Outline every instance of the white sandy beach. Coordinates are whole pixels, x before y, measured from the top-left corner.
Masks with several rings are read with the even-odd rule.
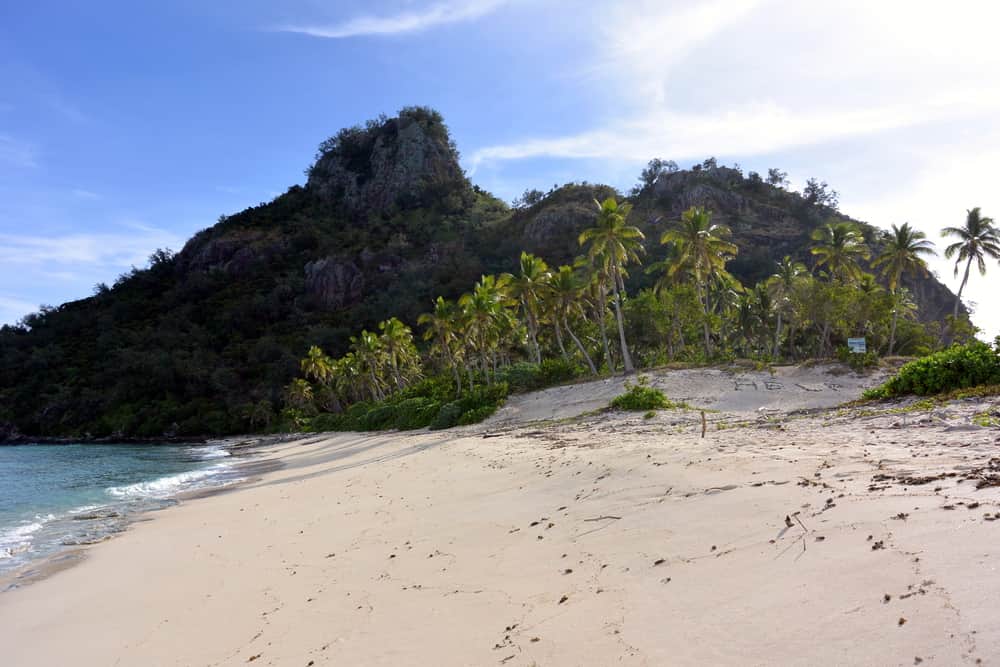
[[[992,664],[1000,660],[1000,519],[1000,488],[976,488],[976,480],[991,479],[990,461],[1000,449],[1000,429],[971,426],[972,414],[997,408],[990,399],[959,402],[928,412],[830,411],[789,417],[784,410],[832,406],[855,397],[866,380],[791,369],[772,378],[781,388],[739,386],[737,375],[680,371],[656,379],[672,398],[715,409],[704,439],[698,411],[665,411],[648,420],[633,414],[576,415],[608,403],[602,382],[517,398],[487,424],[454,431],[316,436],[273,446],[269,454],[286,465],[225,494],[191,500],[151,516],[114,540],[89,548],[80,564],[0,595],[0,664],[15,665],[610,665],[790,664],[927,665]]]

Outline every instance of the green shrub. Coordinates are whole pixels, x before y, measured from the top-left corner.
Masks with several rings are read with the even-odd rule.
[[[540,378],[541,386],[546,387],[568,382],[582,376],[585,372],[584,368],[570,361],[560,358],[544,359],[540,365]]]
[[[977,341],[964,345],[957,345],[908,363],[901,368],[897,374],[879,387],[865,391],[864,399],[883,399],[909,394],[930,395],[982,385],[1000,384],[1000,349],[995,349],[984,343]]]
[[[648,378],[641,376],[636,384],[626,383],[626,392],[612,400],[610,406],[615,409],[630,411],[644,411],[674,407],[673,403],[658,389],[648,386]]]
[[[498,374],[500,380],[507,383],[511,393],[523,393],[536,390],[570,381],[583,375],[584,369],[572,362],[560,358],[544,359],[540,365],[528,362],[518,362],[504,369]]]
[[[429,426],[437,415],[441,407],[441,403],[430,398],[415,397],[401,401],[396,405],[395,428],[399,430],[411,430],[423,428]]]
[[[856,372],[860,372],[878,365],[879,359],[878,353],[874,350],[869,351],[863,354],[850,352],[852,351],[846,346],[842,346],[837,349],[836,354],[839,361],[846,364]]]
[[[442,406],[437,415],[430,425],[430,430],[438,430],[450,428],[458,424],[460,418],[463,412],[460,401],[453,401]]]
[[[466,425],[479,422],[491,415],[504,403],[508,394],[508,385],[504,382],[499,382],[489,386],[481,386],[464,394],[460,399],[444,405],[430,426],[432,430],[443,429],[458,425]]]
[[[495,405],[483,405],[465,412],[461,415],[458,421],[458,425],[468,425],[480,422],[484,420],[496,412],[499,406]]]
[[[369,410],[360,421],[362,430],[371,431],[385,430],[393,427],[396,422],[397,414],[397,405],[393,404],[379,404]]]
[[[534,390],[542,386],[542,374],[541,367],[537,364],[526,362],[518,362],[504,369],[499,373],[499,377],[508,384],[512,392],[517,393],[521,393]]]
[[[345,414],[322,413],[313,419],[311,425],[311,430],[315,432],[329,432],[354,430],[348,427],[347,418]]]

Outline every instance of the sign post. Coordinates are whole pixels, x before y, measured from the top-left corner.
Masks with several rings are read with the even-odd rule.
[[[849,349],[852,354],[866,354],[867,350],[866,345],[866,339],[862,337],[863,338],[848,338],[847,343]]]

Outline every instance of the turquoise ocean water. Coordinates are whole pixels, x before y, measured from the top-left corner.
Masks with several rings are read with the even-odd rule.
[[[218,486],[236,481],[238,474],[227,449],[218,445],[189,445],[29,444],[13,446],[0,446],[0,575],[77,545],[94,543],[122,530],[139,513],[162,508],[176,502],[172,499],[179,493]]]

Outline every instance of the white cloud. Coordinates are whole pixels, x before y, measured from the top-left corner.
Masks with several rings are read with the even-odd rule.
[[[102,197],[98,194],[92,191],[85,189],[79,188],[75,188],[71,192],[74,196],[82,199],[93,200],[100,200]]]
[[[402,12],[398,14],[386,16],[359,16],[341,23],[326,25],[294,25],[279,27],[280,31],[298,33],[316,37],[338,39],[366,36],[381,36],[417,32],[437,26],[478,19],[494,11],[510,0],[468,0],[464,2],[446,2],[432,5],[420,10]]]

